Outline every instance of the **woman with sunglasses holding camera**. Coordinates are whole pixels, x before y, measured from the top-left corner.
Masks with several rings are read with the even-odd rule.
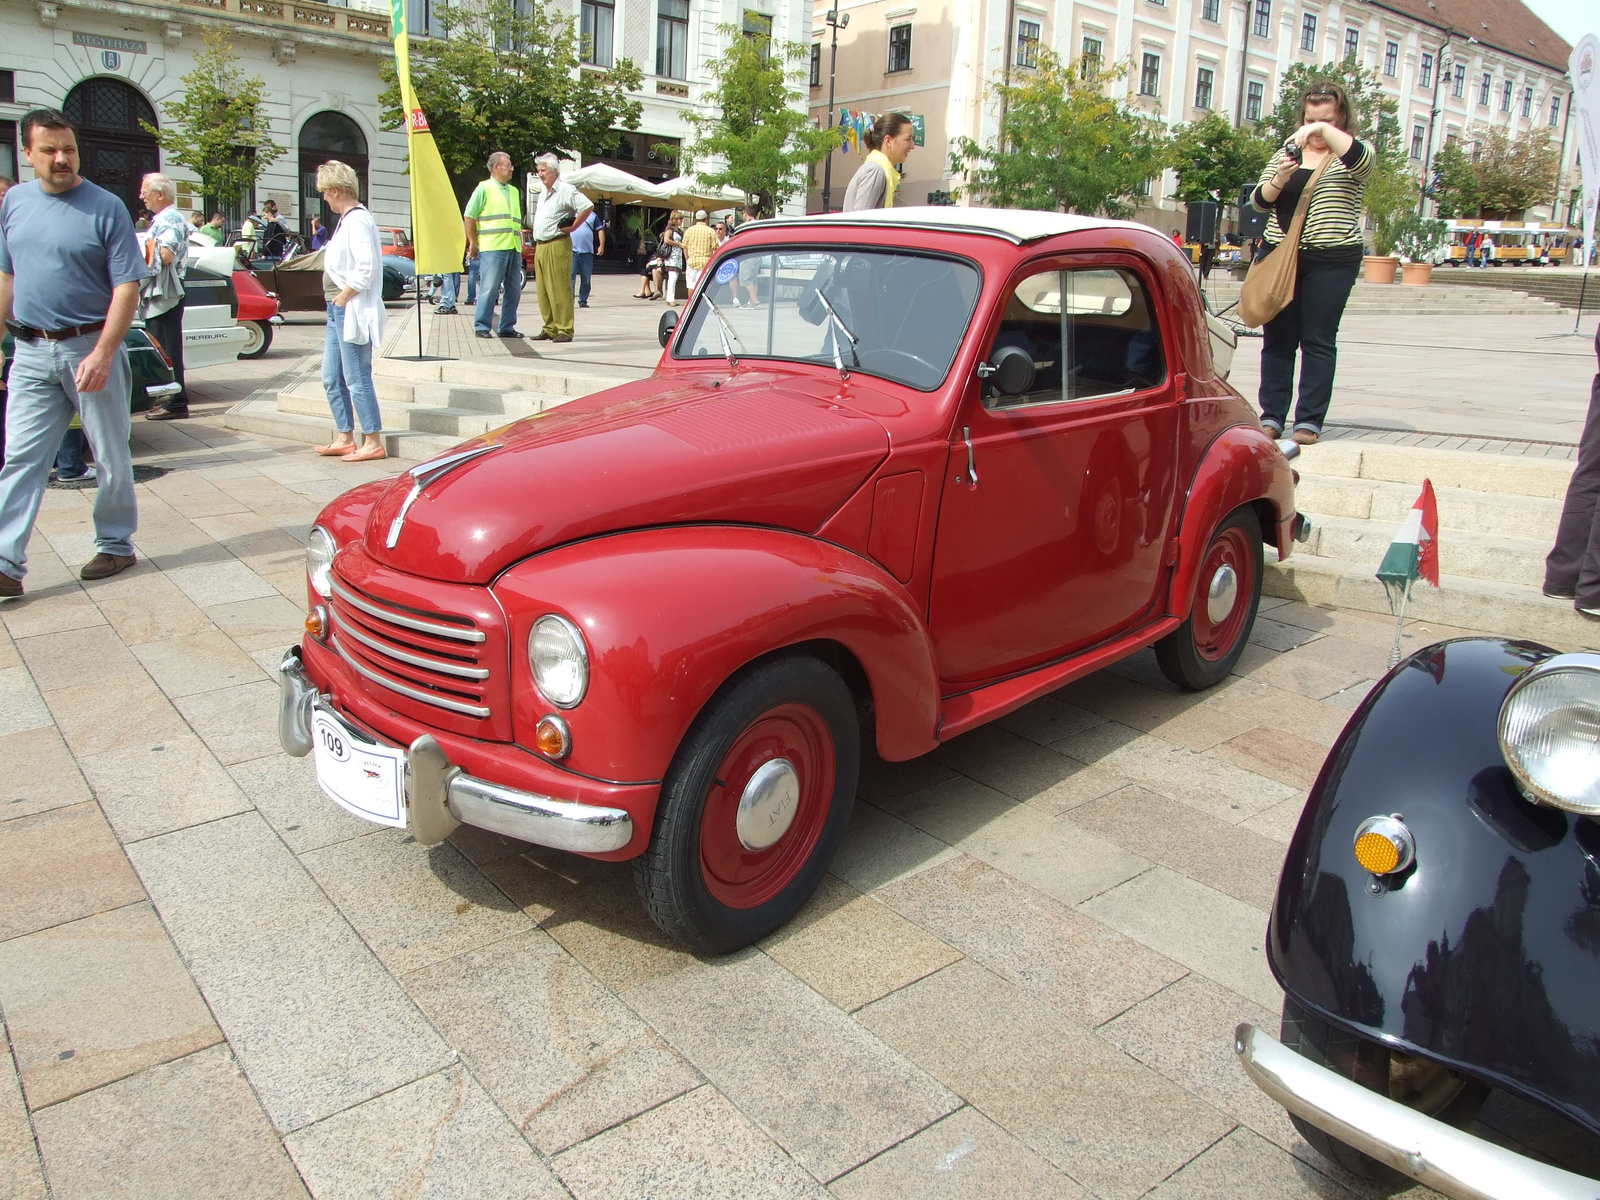
[[[1306,446],[1318,441],[1331,400],[1335,370],[1337,330],[1364,253],[1362,226],[1362,197],[1374,164],[1373,149],[1348,132],[1353,124],[1349,99],[1342,86],[1332,82],[1314,85],[1302,98],[1302,125],[1270,159],[1250,200],[1254,208],[1270,214],[1265,231],[1265,256],[1281,245],[1302,195],[1317,168],[1327,165],[1312,195],[1299,244],[1296,284],[1292,301],[1264,326],[1259,397],[1263,429],[1277,437],[1285,431],[1293,392],[1296,351],[1300,357],[1300,382],[1292,432],[1295,442]]]

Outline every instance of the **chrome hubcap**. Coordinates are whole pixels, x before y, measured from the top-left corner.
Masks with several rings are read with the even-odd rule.
[[[1207,614],[1212,625],[1219,625],[1227,618],[1234,608],[1238,594],[1238,580],[1236,572],[1231,565],[1225,563],[1217,569],[1210,582],[1207,595]]]
[[[751,776],[740,799],[735,822],[738,840],[748,851],[765,850],[781,839],[788,830],[797,812],[800,796],[800,783],[795,767],[787,758],[775,758],[765,763]]]

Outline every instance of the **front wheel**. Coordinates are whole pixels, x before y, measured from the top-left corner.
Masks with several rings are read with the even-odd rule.
[[[1168,680],[1186,690],[1205,690],[1227,677],[1240,657],[1252,629],[1260,598],[1264,560],[1261,528],[1254,510],[1242,507],[1228,516],[1215,531],[1198,570],[1188,617],[1180,627],[1155,645],[1158,665]]]
[[[853,696],[837,673],[815,658],[788,655],[759,664],[724,684],[689,729],[663,782],[651,844],[635,864],[635,882],[644,905],[660,928],[702,953],[724,954],[753,942],[787,921],[814,892],[848,823],[859,769],[860,738]]]
[[[1282,1007],[1281,1044],[1307,1059],[1421,1113],[1457,1127],[1466,1127],[1474,1118],[1488,1095],[1489,1087],[1436,1063],[1397,1051],[1332,1026],[1287,997]],[[1416,1181],[1340,1141],[1293,1114],[1290,1120],[1308,1143],[1327,1160],[1389,1192],[1413,1186]]]
[[[240,326],[251,335],[239,353],[239,359],[257,359],[263,356],[271,346],[273,335],[272,326],[265,321],[239,321]]]

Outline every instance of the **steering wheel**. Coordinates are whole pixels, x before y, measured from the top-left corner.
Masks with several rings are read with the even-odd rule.
[[[860,363],[862,369],[873,369],[882,371],[882,367],[874,368],[873,364],[884,357],[908,361],[920,369],[914,372],[900,372],[936,382],[941,375],[940,369],[936,365],[913,353],[893,347],[874,347],[861,352]]]

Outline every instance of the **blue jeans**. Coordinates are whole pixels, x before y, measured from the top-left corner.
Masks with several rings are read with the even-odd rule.
[[[69,427],[63,436],[55,460],[55,465],[58,476],[65,478],[76,478],[85,474],[87,467],[84,454],[88,444],[82,429],[73,429]]]
[[[573,278],[579,281],[577,296],[580,305],[587,305],[591,292],[592,273],[595,255],[591,253],[582,253],[574,251],[572,256],[573,264]]]
[[[499,333],[514,331],[523,283],[523,266],[520,251],[516,250],[480,251],[475,261],[479,264],[480,282],[474,322],[476,331],[493,332],[495,307],[498,300],[501,306]]]
[[[0,470],[0,571],[18,580],[26,575],[26,550],[48,476],[74,411],[78,412],[96,460],[98,484],[93,511],[97,552],[122,556],[133,555],[132,536],[138,525],[130,446],[131,424],[129,409],[131,376],[127,353],[120,346],[111,361],[107,385],[99,392],[79,393],[73,380],[77,365],[95,349],[98,333],[56,342],[18,340],[9,378],[4,468]]]
[[[444,275],[440,301],[440,307],[455,308],[459,298],[460,272]],[[467,289],[466,304],[475,305],[478,291],[479,269],[479,260],[473,257],[468,266],[467,273]]]
[[[322,380],[337,430],[341,433],[352,433],[352,403],[364,434],[380,433],[382,423],[372,375],[372,343],[357,344],[343,340],[344,309],[330,302],[327,306],[328,313],[322,369]]]

